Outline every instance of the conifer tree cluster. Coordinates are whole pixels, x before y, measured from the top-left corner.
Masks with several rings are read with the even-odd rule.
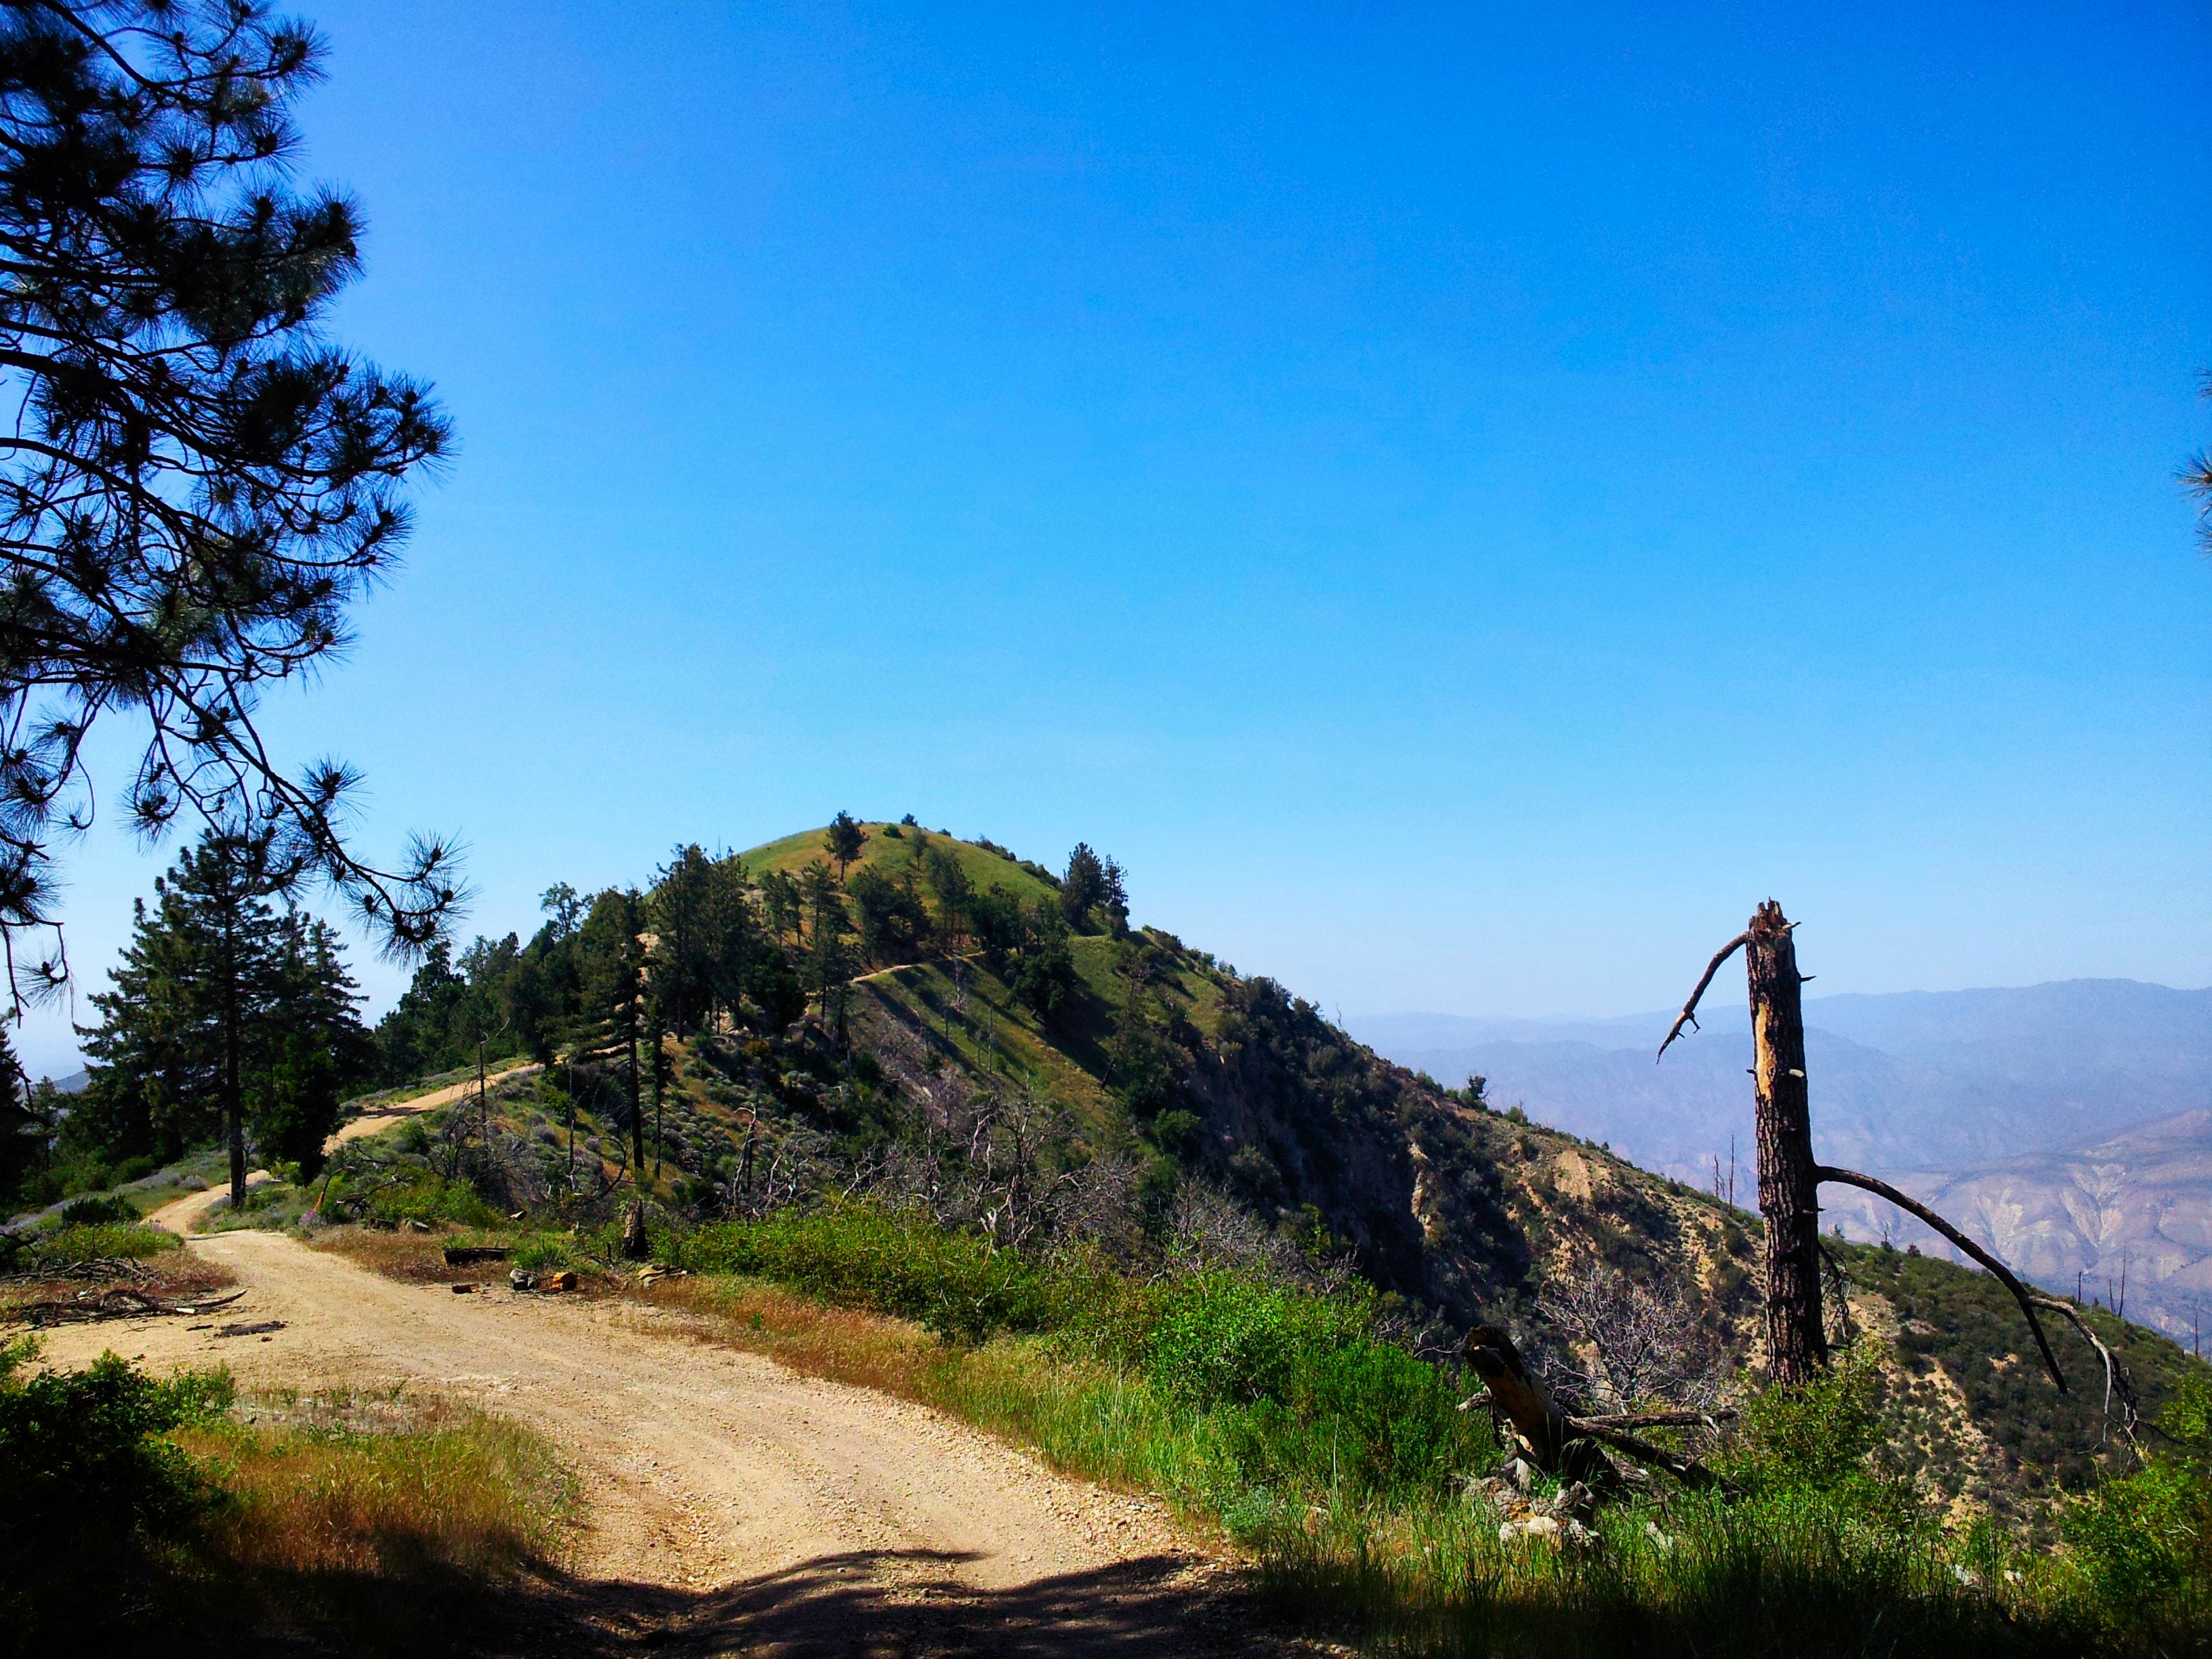
[[[1124,874],[1116,862],[1079,844],[1061,876],[1022,863],[1050,892],[1026,899],[972,867],[976,850],[913,826],[886,826],[878,849],[906,841],[903,858],[876,860],[867,828],[841,812],[817,856],[796,870],[750,870],[740,855],[679,845],[647,884],[586,894],[564,883],[545,890],[535,933],[478,938],[460,952],[436,942],[373,1034],[356,1018],[360,998],[332,929],[285,902],[281,854],[268,831],[209,831],[137,908],[132,938],[94,1003],[100,1018],[83,1030],[92,1081],[61,1118],[59,1150],[82,1161],[168,1160],[211,1141],[227,1144],[241,1182],[247,1152],[314,1170],[345,1092],[515,1058],[612,1060],[622,1097],[615,1110],[639,1163],[665,1079],[663,1037],[733,1027],[781,1031],[809,1014],[842,1043],[853,981],[866,973],[922,960],[973,956],[1041,1016],[1054,1018],[1080,993],[1071,941],[1078,933],[1128,933]],[[44,1158],[56,1137],[21,1084],[9,1097],[0,1054],[0,1180]],[[1133,1071],[1147,1034],[1131,1030],[1118,1048]]]
[[[260,1158],[318,1169],[342,1098],[373,1066],[373,1045],[356,1013],[361,998],[336,935],[324,921],[272,901],[285,882],[273,864],[270,834],[210,830],[156,884],[152,902],[136,905],[131,939],[111,975],[110,989],[91,998],[100,1021],[83,1029],[89,1081],[64,1121],[64,1143],[117,1159],[143,1153],[166,1159],[217,1137],[228,1146],[234,1194],[242,1194],[249,1136]]]

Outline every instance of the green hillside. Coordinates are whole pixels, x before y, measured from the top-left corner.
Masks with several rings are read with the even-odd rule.
[[[395,1165],[343,1170],[331,1201],[490,1224],[516,1212],[603,1226],[639,1191],[669,1230],[856,1201],[990,1237],[1098,1249],[1139,1275],[1210,1261],[1324,1286],[1355,1272],[1404,1343],[1442,1357],[1477,1322],[1507,1326],[1571,1395],[1603,1403],[1613,1325],[1659,1330],[1676,1394],[1718,1399],[1758,1372],[1758,1219],[1571,1136],[1383,1060],[1278,984],[1237,975],[1161,929],[1133,929],[1081,883],[988,843],[875,820],[840,877],[819,827],[720,860],[682,849],[644,892],[604,891],[528,940],[482,941],[441,978],[428,968],[379,1037],[427,1069],[474,1059],[474,1033],[490,1028],[486,1053],[534,1051],[549,1069],[506,1090],[491,1127],[456,1114],[346,1155]],[[2093,1355],[2067,1348],[2078,1387],[2063,1399],[2018,1353],[2026,1334],[1989,1280],[1948,1263],[1837,1246],[1853,1328],[1885,1342],[1889,1465],[1935,1497],[2018,1516],[2125,1463],[2127,1445],[2106,1417]],[[2191,1364],[2170,1342],[2104,1320],[2155,1413]],[[587,988],[631,983],[643,994],[610,1010],[586,1005]],[[902,909],[900,927],[869,927],[868,904]]]
[[[1267,981],[1241,979],[1164,932],[1091,930],[1067,941],[1079,992],[1046,1017],[972,952],[860,975],[848,1014],[848,1041],[893,1096],[1027,1091],[1062,1114],[1065,1159],[1137,1158],[1156,1184],[1193,1178],[1230,1194],[1251,1214],[1285,1232],[1316,1224],[1417,1318],[1457,1329],[1485,1318],[1541,1329],[1536,1306],[1547,1281],[1576,1272],[1607,1272],[1680,1301],[1686,1315],[1707,1322],[1726,1364],[1755,1358],[1757,1217],[1628,1164],[1606,1149],[1491,1109],[1484,1099],[1390,1066]],[[1855,1326],[1890,1341],[1891,1455],[1897,1468],[1935,1491],[2008,1511],[2114,1467],[2121,1443],[2105,1419],[2095,1358],[2082,1347],[2068,1352],[2077,1388],[2063,1399],[2017,1354],[2026,1334],[1997,1286],[1947,1261],[1838,1246]],[[896,876],[927,846],[952,850],[977,888],[994,884],[1038,904],[1058,897],[1050,874],[1005,852],[908,826],[869,823],[860,860]],[[2156,1410],[2189,1362],[2166,1340],[2101,1316]],[[825,857],[820,828],[748,852],[748,867],[791,871]],[[1172,1074],[1163,1098],[1146,1100],[1133,1088],[1129,1052],[1151,1042]],[[1929,1310],[1940,1310],[1941,1340],[1926,1335]]]

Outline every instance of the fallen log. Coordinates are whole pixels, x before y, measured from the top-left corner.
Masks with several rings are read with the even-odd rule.
[[[506,1246],[447,1246],[442,1252],[446,1266],[458,1266],[506,1261],[511,1252]]]
[[[1625,1477],[1601,1449],[1601,1442],[1663,1470],[1683,1485],[1698,1487],[1726,1484],[1719,1475],[1696,1459],[1657,1445],[1626,1432],[1626,1426],[1666,1426],[1709,1423],[1716,1413],[1667,1412],[1626,1414],[1614,1418],[1575,1418],[1559,1407],[1503,1329],[1480,1325],[1470,1333],[1462,1352],[1488,1391],[1465,1403],[1487,1406],[1507,1417],[1540,1470],[1598,1487],[1619,1485]]]

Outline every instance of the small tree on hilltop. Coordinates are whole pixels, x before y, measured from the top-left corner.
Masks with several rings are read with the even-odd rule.
[[[1109,856],[1103,861],[1101,906],[1106,915],[1111,930],[1116,938],[1125,937],[1128,932],[1129,908],[1126,884],[1126,870]]]
[[[1069,857],[1060,894],[1060,908],[1069,924],[1079,928],[1087,925],[1091,909],[1106,897],[1105,864],[1087,844],[1079,842]]]
[[[847,811],[840,811],[824,833],[823,848],[837,864],[839,880],[842,880],[850,864],[859,858],[866,838],[860,824]]]

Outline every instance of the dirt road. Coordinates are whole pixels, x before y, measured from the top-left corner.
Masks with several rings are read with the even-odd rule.
[[[380,1133],[402,1119],[445,1106],[476,1093],[479,1085],[473,1078],[418,1096],[366,1109],[360,1115],[346,1122],[331,1137],[328,1146]],[[489,1073],[486,1086],[509,1078],[528,1077],[543,1068],[535,1063],[524,1063]]]
[[[233,1270],[248,1295],[224,1314],[230,1322],[285,1322],[278,1333],[223,1340],[179,1319],[60,1330],[46,1345],[52,1361],[77,1364],[107,1347],[155,1368],[228,1363],[244,1385],[375,1387],[403,1382],[468,1399],[544,1431],[580,1473],[589,1517],[573,1589],[593,1628],[683,1652],[793,1656],[1006,1653],[1063,1656],[1255,1652],[1232,1584],[1179,1538],[1155,1506],[1063,1479],[992,1438],[908,1402],[794,1374],[761,1357],[708,1344],[685,1316],[635,1304],[475,1293],[392,1282],[278,1233],[239,1231],[196,1238],[189,1247]]]

